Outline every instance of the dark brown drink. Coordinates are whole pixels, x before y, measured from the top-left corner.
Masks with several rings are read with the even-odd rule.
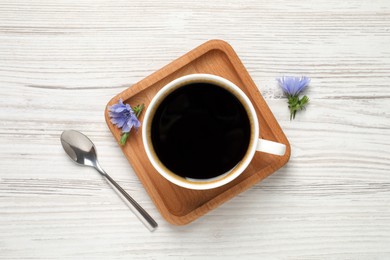
[[[222,87],[208,83],[193,83],[179,88],[168,95],[158,107],[152,120],[151,129],[151,138],[154,150],[162,163],[171,171],[177,175],[195,179],[207,179],[219,176],[229,171],[242,160],[248,149],[251,131],[250,123],[247,112],[241,102],[231,93]]]

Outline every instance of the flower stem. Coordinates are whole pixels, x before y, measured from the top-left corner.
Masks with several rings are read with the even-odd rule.
[[[129,135],[129,132],[125,133],[123,133],[120,140],[120,143],[122,146],[125,145],[126,142]]]
[[[138,105],[134,107],[133,106],[133,110],[137,118],[138,118],[140,114],[144,108],[144,104],[140,104],[142,105]]]
[[[300,99],[299,98],[297,95],[295,96],[288,96],[288,101],[290,112],[290,120],[295,119],[295,116],[297,111],[305,109],[305,106],[309,103],[309,99],[306,95]]]

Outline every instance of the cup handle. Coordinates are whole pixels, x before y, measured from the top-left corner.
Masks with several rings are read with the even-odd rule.
[[[271,154],[282,156],[284,155],[286,150],[286,146],[283,144],[267,140],[263,139],[258,139],[256,150],[259,151]]]

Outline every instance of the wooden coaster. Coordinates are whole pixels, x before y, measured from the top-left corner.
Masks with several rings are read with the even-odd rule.
[[[124,154],[132,166],[149,195],[164,218],[170,223],[176,225],[184,225],[193,221],[237,195],[273,173],[288,162],[290,155],[290,146],[286,137],[244,66],[230,45],[220,40],[212,40],[203,44],[120,93],[110,100],[105,111],[106,122],[114,137],[119,142],[122,131],[110,122],[107,109],[121,98],[132,106],[144,103],[147,108],[151,100],[158,91],[169,82],[184,75],[196,73],[205,73],[217,75],[225,78],[234,83],[244,91],[254,105],[260,125],[261,138],[284,143],[287,147],[285,155],[281,157],[260,152],[256,153],[248,168],[237,178],[230,183],[218,188],[207,190],[191,190],[183,188],[171,183],[164,178],[153,168],[146,155],[142,141],[141,131],[132,131],[125,146],[120,146]],[[143,121],[143,112],[140,117],[140,121]]]

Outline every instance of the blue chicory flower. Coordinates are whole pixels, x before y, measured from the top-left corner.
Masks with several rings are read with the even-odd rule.
[[[129,104],[124,104],[122,99],[120,99],[118,103],[113,105],[109,108],[109,115],[111,119],[111,122],[119,128],[121,128],[123,133],[128,133],[134,127],[137,131],[141,124],[137,117],[135,113]]]
[[[288,96],[297,96],[303,91],[304,91],[310,82],[310,78],[302,76],[302,77],[287,76],[283,76],[283,77],[277,79],[281,88],[283,89],[284,93]]]
[[[290,111],[290,120],[295,119],[295,114],[296,116],[297,111],[303,110],[309,102],[309,98],[306,95],[299,99],[299,94],[305,90],[310,82],[310,78],[302,76],[303,77],[285,76],[282,77],[277,79],[281,88],[287,97]]]

